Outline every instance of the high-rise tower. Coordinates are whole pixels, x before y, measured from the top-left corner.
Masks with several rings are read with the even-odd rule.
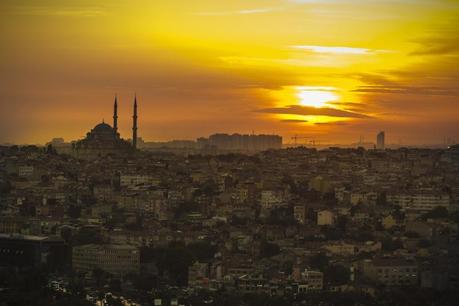
[[[134,101],[133,119],[133,127],[132,144],[134,149],[136,149],[137,143],[137,106],[137,102],[136,95]]]
[[[384,150],[385,148],[385,133],[386,132],[382,131],[377,134],[377,140],[376,149],[380,150]]]
[[[115,95],[114,108],[113,123],[113,127],[115,135],[115,137],[118,131],[118,126],[117,124],[118,120],[117,107],[118,109],[117,100],[117,95]]]

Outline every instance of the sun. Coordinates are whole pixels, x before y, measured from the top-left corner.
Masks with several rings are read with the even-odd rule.
[[[300,105],[305,106],[317,107],[318,108],[323,107],[328,102],[338,100],[339,97],[332,91],[324,89],[319,89],[304,87],[299,87],[297,95],[298,96]]]

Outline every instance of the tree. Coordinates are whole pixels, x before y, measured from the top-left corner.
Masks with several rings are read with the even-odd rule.
[[[55,155],[57,155],[57,152],[55,148],[50,144],[46,147],[46,154]]]
[[[182,218],[188,214],[194,211],[197,211],[199,207],[197,203],[193,202],[182,202],[180,203],[179,203],[174,212],[175,218]]]
[[[296,225],[297,223],[293,215],[293,209],[292,207],[284,208],[280,207],[282,208],[276,208],[270,211],[270,213],[266,221],[267,224],[274,225]]]
[[[286,261],[284,262],[283,262],[281,267],[281,271],[286,272],[284,273],[288,275],[292,274],[293,269],[293,265],[292,261]]]
[[[337,228],[328,226],[324,226],[321,230],[321,231],[325,236],[327,241],[328,240],[339,240],[343,238],[343,232]]]
[[[444,207],[437,207],[432,210],[424,214],[422,217],[425,220],[429,219],[433,219],[448,218],[448,210]]]
[[[211,197],[217,194],[218,192],[218,187],[216,183],[213,180],[209,179],[210,180],[206,180],[194,193],[194,196],[199,196],[204,195],[210,197]]]
[[[310,264],[311,268],[320,270],[321,271],[325,271],[329,264],[329,260],[327,256],[323,253],[319,253],[311,257],[310,262]]]
[[[331,285],[342,285],[348,283],[350,279],[350,273],[349,269],[343,266],[339,265],[333,265],[326,267],[324,273],[324,282]]]
[[[213,258],[215,253],[217,249],[216,246],[207,241],[200,241],[198,242],[191,243],[186,247],[189,251],[193,256],[193,257],[199,261],[205,261]]]
[[[65,297],[54,302],[55,303],[48,304],[51,306],[92,306],[93,304],[86,300],[86,299],[82,297],[68,296],[70,297]]]
[[[334,192],[328,192],[323,195],[323,200],[325,203],[327,205],[331,207],[336,206],[338,203],[336,198]]]
[[[407,231],[405,234],[406,237],[411,238],[419,238],[419,234],[416,232],[411,231]]]
[[[381,206],[385,206],[387,203],[387,196],[385,191],[382,192],[377,195],[376,204],[377,205]]]
[[[0,184],[0,194],[4,194],[5,195],[9,193],[12,189],[12,186],[10,181],[8,180],[4,181],[1,181]]]
[[[91,228],[87,227],[82,227],[74,237],[72,242],[76,245],[81,245],[94,243],[95,244],[102,244],[104,241],[103,237],[100,232],[96,229]]]
[[[112,297],[114,296],[108,295],[106,299],[107,301],[107,305],[114,306],[121,306],[125,305],[119,300],[121,299],[116,298]]]
[[[143,228],[143,224],[144,216],[139,214],[138,213],[135,217],[135,221],[130,223],[125,224],[125,228],[132,231],[141,231]]]
[[[70,218],[76,219],[80,217],[81,215],[81,207],[75,205],[71,205],[68,207],[67,214]]]
[[[111,278],[109,281],[109,287],[112,292],[120,292],[122,291],[121,286],[121,280],[116,278]],[[110,304],[108,305],[114,305],[112,304],[108,303]]]
[[[292,193],[297,193],[297,184],[296,186],[294,179],[290,176],[292,175],[287,174],[283,174],[282,183],[282,184],[287,185],[289,186]]]
[[[418,247],[421,248],[428,248],[432,246],[432,242],[429,240],[425,239],[421,239],[418,243]]]
[[[242,225],[246,225],[248,221],[247,218],[240,217],[236,215],[233,215],[231,218],[231,225],[235,226]]]
[[[402,243],[399,239],[393,240],[391,238],[387,238],[383,240],[382,241],[382,250],[387,251],[395,251],[395,250],[403,248],[403,244]]]
[[[151,290],[157,286],[158,282],[157,277],[153,275],[146,273],[142,273],[138,275],[132,275],[133,283],[136,289],[146,292]]]
[[[173,285],[185,286],[187,284],[188,268],[196,259],[190,251],[184,245],[174,244],[169,245],[171,246],[158,248],[146,247],[141,248],[141,258],[142,262],[155,262],[158,268],[159,275],[167,279]]]
[[[94,268],[92,272],[97,286],[100,287],[103,285],[104,285],[105,277],[106,277],[107,273],[99,268]]]
[[[337,221],[336,225],[337,229],[344,233],[346,232],[346,228],[348,221],[347,217],[342,215],[339,215],[337,219]]]
[[[65,240],[67,243],[71,241],[72,237],[72,232],[71,228],[65,226],[61,228],[61,238]]]
[[[271,257],[279,254],[280,253],[280,249],[278,245],[273,243],[269,243],[269,242],[264,241],[261,243],[260,250],[260,257],[262,258]]]
[[[361,242],[371,241],[374,240],[374,236],[372,231],[363,229],[361,229],[361,231],[355,234],[353,238],[355,240]]]
[[[37,153],[41,150],[35,145],[26,145],[28,146],[24,146],[19,149],[23,152],[30,153]]]

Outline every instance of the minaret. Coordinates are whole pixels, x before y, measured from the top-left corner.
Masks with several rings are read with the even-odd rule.
[[[133,129],[132,144],[134,149],[136,149],[137,141],[137,100],[135,95],[134,105],[133,122]]]
[[[118,127],[117,122],[118,124],[118,120],[117,107],[118,109],[117,100],[117,95],[115,95],[114,108],[113,123],[113,127],[115,136],[116,138]]]

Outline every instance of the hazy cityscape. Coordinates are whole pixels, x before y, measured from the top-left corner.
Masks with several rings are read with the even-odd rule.
[[[113,124],[99,123],[83,139],[67,143],[57,137],[45,146],[0,146],[0,264],[2,305],[60,304],[83,305],[422,305],[454,305],[459,283],[458,255],[459,177],[459,144],[443,149],[385,148],[385,132],[379,132],[373,149],[332,147],[320,150],[300,145],[282,149],[282,137],[274,135],[217,134],[191,142],[147,143],[137,136],[137,97],[133,103],[132,140],[124,140],[117,131],[117,99],[114,103]]]

